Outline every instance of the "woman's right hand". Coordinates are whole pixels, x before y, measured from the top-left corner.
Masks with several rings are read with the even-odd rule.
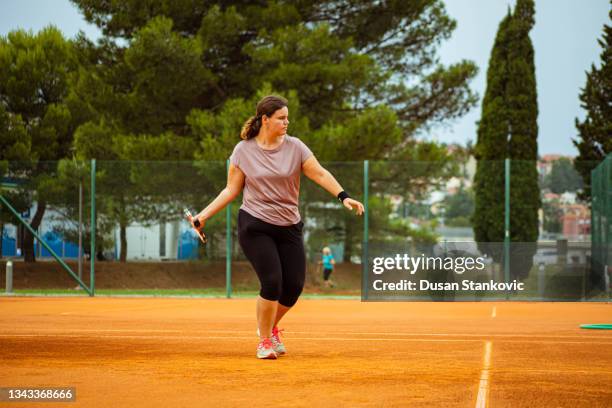
[[[196,229],[200,230],[204,228],[206,222],[205,218],[201,216],[198,214],[192,218],[192,223]],[[195,222],[198,221],[199,225],[198,227],[195,226]]]
[[[201,217],[199,214],[194,217],[191,217],[189,220],[193,229],[197,231],[200,239],[203,243],[206,243],[206,237],[203,231],[206,222],[205,218]],[[196,226],[196,221],[198,222],[198,226]]]

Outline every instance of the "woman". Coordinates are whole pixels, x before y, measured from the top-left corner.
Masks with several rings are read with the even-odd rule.
[[[364,210],[361,203],[349,197],[332,175],[321,166],[308,147],[298,139],[287,135],[288,115],[287,100],[277,96],[266,96],[258,103],[255,116],[248,119],[241,132],[242,140],[235,147],[230,159],[227,186],[208,206],[193,218],[192,223],[196,229],[201,230],[208,219],[221,210],[244,189],[243,202],[238,214],[238,232],[240,245],[257,274],[261,287],[256,310],[260,340],[256,355],[262,359],[274,359],[287,352],[279,336],[278,323],[296,302],[302,291],[305,279],[306,263],[302,232],[303,224],[298,209],[299,186],[301,172],[338,198],[348,210],[356,210],[357,215],[361,215]]]

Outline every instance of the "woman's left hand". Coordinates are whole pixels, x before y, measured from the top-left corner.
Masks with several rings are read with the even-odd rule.
[[[348,209],[352,211],[354,208],[356,211],[356,215],[362,215],[364,211],[364,207],[362,203],[358,201],[351,198],[347,198],[343,200],[343,205]]]

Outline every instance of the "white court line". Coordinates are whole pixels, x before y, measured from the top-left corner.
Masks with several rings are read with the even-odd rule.
[[[496,306],[493,306],[492,311],[491,318],[495,318],[496,316]]]
[[[480,377],[479,389],[476,404],[476,408],[485,408],[486,406],[489,387],[489,371],[491,356],[492,343],[488,340],[485,345],[485,352],[484,356],[483,367]]]
[[[49,328],[36,328],[35,331],[38,332],[59,332],[55,334],[68,333],[97,333],[116,332],[123,333],[121,332],[140,333],[183,333],[183,330],[161,329],[131,329],[127,328],[123,329],[89,329],[71,328],[67,329]],[[32,334],[31,332],[23,331],[14,331],[13,334]]]
[[[598,335],[558,335],[536,334],[502,334],[484,333],[480,334],[476,333],[416,333],[396,332],[392,333],[386,332],[372,332],[318,331],[322,336],[337,335],[379,335],[395,337],[405,336],[408,337],[455,337],[486,338],[492,337],[501,338],[518,338],[541,339],[574,339],[583,340],[599,339],[612,341],[612,336]],[[200,330],[170,329],[131,329],[127,328],[123,329],[75,328],[36,328],[33,330],[7,330],[0,326],[0,330],[7,334],[11,333],[16,334],[34,334],[42,332],[57,332],[58,336],[64,333],[93,333],[116,332],[145,333],[188,333],[200,334],[217,333],[236,334],[255,333],[257,330]],[[297,334],[311,334],[312,331],[292,331],[285,331],[290,336]]]
[[[397,338],[333,337],[325,336],[327,337],[286,337],[292,340],[323,341],[357,341],[380,342],[412,342],[435,343],[459,343],[482,342],[480,339],[442,339],[420,338]],[[253,339],[256,335],[248,336],[196,336],[190,335],[186,336],[180,335],[175,336],[153,335],[113,335],[97,334],[96,338],[118,339],[165,340],[212,340],[216,339],[233,340]],[[523,344],[527,343],[540,344],[599,344],[612,345],[612,341],[591,341],[587,342],[579,341],[552,341],[530,340],[498,340],[504,343],[514,343]],[[0,338],[88,338],[83,334],[64,334],[60,333],[52,334],[6,334],[2,333]]]
[[[172,304],[161,304],[157,306],[150,306],[132,307],[120,308],[120,307],[104,309],[77,310],[62,312],[58,314],[64,316],[71,315],[90,316],[94,316],[100,313],[108,313],[117,312],[122,313],[136,311],[155,311],[165,309],[178,308],[182,305]]]
[[[299,340],[318,341],[322,340],[331,341],[367,341],[371,342],[382,341],[395,341],[418,342],[434,342],[438,343],[447,342],[481,342],[481,340],[463,339],[420,339],[416,338],[410,339],[367,338],[320,337],[292,337],[291,340]],[[179,340],[196,340],[219,339],[227,340],[228,339],[239,339],[239,340],[256,338],[256,335],[250,336],[185,336],[135,335],[102,335],[95,336],[98,338],[121,339],[153,339],[170,340],[174,339]],[[82,338],[84,335],[69,334],[0,334],[0,338],[13,338],[17,337],[26,338]]]

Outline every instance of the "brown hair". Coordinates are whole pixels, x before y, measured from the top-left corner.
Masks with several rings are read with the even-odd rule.
[[[241,139],[247,140],[257,136],[261,128],[263,115],[270,117],[278,110],[288,106],[288,101],[283,97],[272,95],[268,95],[259,101],[256,108],[256,115],[249,118],[244,124],[240,134]]]

